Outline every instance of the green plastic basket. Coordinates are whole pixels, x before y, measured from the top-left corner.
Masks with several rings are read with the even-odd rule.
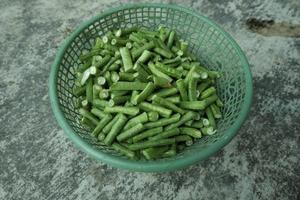
[[[156,4],[131,4],[111,9],[89,20],[78,27],[64,42],[58,52],[55,60],[52,66],[49,81],[49,91],[53,112],[58,122],[64,131],[73,142],[85,152],[96,159],[117,167],[135,171],[156,172],[160,172],[173,170],[185,167],[198,161],[206,159],[227,144],[237,133],[248,113],[251,105],[252,95],[252,81],[251,74],[247,60],[240,48],[230,35],[209,19],[190,10],[176,5]],[[156,29],[160,24],[176,30],[180,37],[187,41],[190,45],[189,50],[195,54],[203,65],[211,69],[221,71],[223,75],[217,82],[219,95],[225,105],[222,111],[224,118],[217,122],[218,132],[214,135],[200,139],[193,145],[189,147],[183,152],[172,158],[150,161],[140,161],[130,160],[114,151],[114,150],[100,143],[88,134],[89,131],[80,124],[80,117],[77,109],[74,108],[74,102],[75,98],[72,93],[72,88],[74,84],[75,69],[79,64],[78,57],[84,49],[90,49],[94,42],[96,37],[103,35],[108,31],[112,29],[134,26],[142,26],[151,29]]]

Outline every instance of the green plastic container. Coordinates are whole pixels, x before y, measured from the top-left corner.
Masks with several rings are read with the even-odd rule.
[[[231,36],[216,24],[207,18],[186,8],[175,5],[157,4],[130,4],[114,8],[96,16],[80,25],[65,41],[59,50],[52,66],[49,81],[49,91],[52,109],[57,120],[64,131],[73,142],[81,149],[89,155],[98,160],[119,168],[122,168],[134,171],[157,172],[163,172],[182,168],[208,158],[230,142],[230,141],[236,134],[247,116],[251,105],[252,95],[252,81],[251,74],[247,60],[241,49]],[[130,160],[114,151],[113,149],[101,144],[88,134],[90,132],[80,124],[80,117],[77,109],[74,108],[74,102],[75,98],[72,94],[72,88],[74,84],[74,72],[77,65],[78,67],[78,57],[84,49],[89,49],[93,44],[97,36],[102,36],[109,30],[119,28],[134,26],[142,26],[151,29],[155,29],[160,25],[164,25],[172,29],[175,29],[179,36],[188,42],[190,46],[190,51],[194,53],[203,64],[210,69],[221,71],[223,75],[218,81],[217,84],[219,95],[225,105],[222,111],[224,118],[218,121],[218,130],[215,135],[203,138],[193,145],[189,147],[183,152],[172,158],[150,161],[138,161]]]

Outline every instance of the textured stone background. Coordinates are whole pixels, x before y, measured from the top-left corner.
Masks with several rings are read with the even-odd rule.
[[[192,7],[222,25],[238,42],[248,57],[254,77],[254,98],[250,116],[235,139],[216,155],[205,161],[180,171],[162,174],[133,173],[113,168],[95,161],[77,149],[64,134],[53,117],[49,102],[47,84],[50,68],[58,47],[66,36],[81,22],[106,9],[121,3],[117,1],[80,0],[76,1],[58,0],[51,1],[45,0],[1,0],[0,5],[0,157],[0,199],[6,200],[11,199],[90,199],[211,199],[299,199],[300,177],[299,145],[300,141],[300,89],[300,37],[275,36],[271,30],[266,37],[248,29],[246,22],[247,18],[272,19],[276,22],[283,22],[300,24],[300,0],[275,1],[253,0],[216,1],[185,1],[185,6]]]

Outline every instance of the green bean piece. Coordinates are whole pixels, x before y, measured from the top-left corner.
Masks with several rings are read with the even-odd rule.
[[[147,113],[149,121],[153,122],[158,120],[159,116],[158,112],[152,111],[151,111]]]
[[[135,156],[135,152],[132,151],[122,145],[121,145],[118,143],[114,142],[112,145],[113,148],[117,151],[126,156],[130,158],[134,158]]]
[[[212,135],[216,133],[216,129],[215,131],[214,128],[211,126],[207,127],[205,127],[201,128],[201,130],[204,136],[205,135]]]
[[[196,68],[194,65],[189,71],[184,80],[185,85],[187,86],[189,81],[191,80],[191,78],[195,76],[195,77],[199,77],[199,75],[196,70]]]
[[[153,50],[154,52],[160,55],[169,59],[173,57],[173,54],[171,52],[167,51],[164,49],[159,47],[155,47]]]
[[[221,112],[219,108],[216,104],[212,104],[211,103],[210,108],[213,114],[214,118],[218,119],[222,118],[222,116]]]
[[[117,91],[112,91],[110,92],[111,96],[111,98],[122,96],[127,95],[130,95],[128,93],[130,92],[128,91],[119,91],[115,90]]]
[[[178,56],[172,59],[166,59],[163,61],[161,62],[165,65],[176,63],[179,63],[180,64],[182,60],[180,56]]]
[[[191,120],[187,122],[183,125],[190,126],[191,126],[194,120]]]
[[[193,113],[195,112],[189,111],[183,115],[180,119],[180,120],[175,123],[169,125],[165,127],[165,130],[169,130],[180,126],[187,122],[187,121],[192,120],[195,116],[197,114]]]
[[[162,40],[158,39],[155,38],[154,40],[156,44],[156,46],[163,49],[168,52],[172,54],[172,51],[170,49]]]
[[[218,96],[218,99],[216,101],[216,105],[219,107],[224,107],[224,105],[220,98]]]
[[[104,35],[102,38],[103,43],[106,44],[110,41],[109,40],[108,36]]]
[[[82,64],[84,65],[81,65],[78,69],[78,71],[82,73],[91,66],[91,60],[87,60],[87,61]]]
[[[196,128],[198,129],[203,127],[203,125],[202,121],[194,121],[191,126],[191,127]]]
[[[153,96],[153,101],[158,104],[170,109],[181,114],[184,114],[185,112],[185,111],[177,106],[171,102],[167,100],[156,95]]]
[[[143,39],[137,34],[132,34],[129,36],[129,40],[130,40],[138,44],[143,44]]]
[[[203,101],[183,101],[179,103],[179,106],[184,109],[197,110],[203,110],[208,106],[216,101],[218,97],[216,96],[218,95],[213,95],[209,97],[206,97],[208,98],[201,100]]]
[[[219,72],[215,71],[208,71],[208,74],[209,78],[213,79],[217,79],[221,77],[221,74]]]
[[[106,82],[106,81],[105,77],[99,76],[101,77],[97,77],[96,83],[101,86],[105,84]]]
[[[163,88],[167,88],[172,86],[171,85],[170,81],[169,81],[166,79],[162,77],[159,77],[155,75],[153,77],[153,81],[155,85],[155,86],[159,86]]]
[[[212,86],[213,87],[210,87],[202,92],[200,98],[203,99],[204,99],[214,94],[216,94],[216,88]]]
[[[158,61],[155,65],[156,68],[162,72],[172,77],[174,77],[178,79],[181,78],[182,75],[181,72],[173,68],[163,64],[159,62]]]
[[[202,121],[203,126],[207,126],[205,127],[210,126],[210,122],[207,118],[203,118]]]
[[[167,100],[175,104],[176,104],[180,103],[181,99],[180,101],[180,96],[178,95],[174,95],[176,96],[173,96],[165,98]]]
[[[151,160],[160,158],[168,149],[168,147],[166,146],[162,146],[164,147],[148,148],[141,151],[143,155],[147,160]]]
[[[182,54],[186,54],[188,46],[188,43],[181,40],[180,43],[180,50],[184,53]]]
[[[120,51],[124,67],[126,73],[127,72],[132,71],[133,66],[132,57],[131,59],[131,54],[127,47],[122,47],[124,48],[120,48]]]
[[[138,114],[139,112],[139,108],[135,107],[128,107],[118,106],[115,106],[111,107],[106,107],[104,108],[104,112],[109,113],[122,113],[128,115],[134,116]]]
[[[88,109],[89,103],[87,99],[85,99],[81,101],[81,106],[86,109]]]
[[[101,110],[95,107],[92,107],[91,112],[91,113],[101,119],[102,118],[103,118],[108,115]]]
[[[82,80],[81,78],[80,84],[83,85],[84,85],[89,78],[90,76],[90,68],[86,69],[83,73]]]
[[[191,78],[190,76],[190,79],[188,83],[188,93],[189,101],[195,101],[197,100],[197,96],[196,92],[197,88],[197,79],[200,77],[196,76],[192,76]]]
[[[142,81],[143,82],[147,81],[147,79],[149,76],[149,74],[139,62],[136,62],[133,68],[136,72],[137,70],[137,76],[138,80]]]
[[[148,121],[148,116],[146,112],[143,112],[143,113],[135,117],[134,117],[128,121],[126,125],[124,126],[124,130],[127,130],[132,127],[139,123],[144,123]]]
[[[124,96],[116,96],[111,98],[112,101],[113,99],[114,105],[118,105],[124,103],[129,100],[130,100],[131,96],[132,95],[128,95]]]
[[[88,111],[86,109],[80,108],[79,111],[80,115],[81,115],[86,118],[90,120],[93,124],[97,125],[99,122],[99,120],[93,115]]]
[[[99,98],[102,99],[107,99],[109,96],[109,91],[107,89],[103,89],[101,90],[100,90],[99,94]]]
[[[82,98],[78,98],[74,99],[74,100],[73,104],[75,109],[79,109],[81,106]]]
[[[118,55],[117,52],[119,51],[116,51],[115,55],[116,53],[115,57],[111,58],[108,63],[105,64],[100,73],[100,75],[102,75],[106,73],[108,71],[114,71],[110,69],[114,63],[115,64],[120,65],[121,63],[120,64],[121,60],[120,62],[121,55]],[[116,66],[118,70],[119,67],[120,66]]]
[[[98,136],[98,135],[107,123],[112,119],[112,115],[108,114],[109,115],[105,115],[100,121],[97,125],[96,127],[91,134],[92,136],[97,138]]]
[[[124,126],[127,120],[127,117],[125,115],[121,114],[118,118],[116,122],[111,128],[111,129],[107,135],[104,140],[104,143],[107,145],[111,145],[112,143],[120,132]]]
[[[174,41],[175,31],[171,31],[169,35],[167,44],[168,48],[172,48],[171,47]]]
[[[120,60],[116,60],[116,61],[111,63],[107,69],[109,71],[115,71],[119,70],[119,69],[121,66],[122,61]]]
[[[117,72],[113,71],[111,73],[111,80],[113,83],[118,82],[120,78]]]
[[[201,130],[200,132],[198,129],[190,127],[180,127],[180,130],[181,134],[189,135],[190,136],[194,138],[201,138],[202,136]]]
[[[165,126],[170,124],[175,123],[179,121],[181,116],[178,112],[177,114],[172,115],[170,118],[166,118],[160,119],[154,122],[149,122],[145,124],[144,123],[145,128],[149,129],[152,128]]]
[[[150,69],[152,74],[156,76],[164,79],[168,82],[171,82],[172,80],[172,78],[161,71],[155,67],[155,65],[151,62],[149,62],[148,65],[149,69]]]
[[[193,139],[188,135],[178,135],[180,136],[176,136],[175,139],[176,142],[186,142],[184,143],[188,146],[191,146],[193,143]]]
[[[115,83],[110,86],[110,90],[114,91],[115,90],[143,90],[147,85],[147,83],[137,82],[124,82],[120,81],[116,83]]]
[[[104,107],[108,106],[112,106],[114,105],[110,102],[105,100],[95,99],[94,99],[92,104],[94,104],[92,105],[99,109],[104,109]]]
[[[136,125],[132,127],[120,134],[116,137],[119,142],[125,141],[127,139],[131,138],[141,132],[144,128],[143,124],[140,123],[136,124]]]
[[[83,124],[89,128],[93,130],[96,126],[95,124],[91,122],[88,118],[84,117],[82,117],[81,122]]]
[[[139,91],[136,91],[136,90],[132,92],[130,102],[133,106],[134,105],[133,102],[134,104],[134,100],[139,93]]]
[[[139,104],[139,107],[143,110],[148,112],[153,111],[157,112],[163,117],[169,118],[172,113],[172,110],[170,110],[161,106],[151,104],[146,102],[143,102]]]
[[[80,55],[79,58],[81,62],[84,62],[88,60],[94,56],[98,55],[101,51],[101,49],[94,49],[96,50],[91,50],[91,51]]]
[[[125,46],[129,49],[132,49],[133,45],[131,42],[127,42]]]
[[[206,89],[210,86],[211,82],[209,81],[204,82],[200,83],[197,89],[198,90],[200,94]]]
[[[188,96],[187,91],[185,87],[184,81],[183,79],[179,79],[176,81],[176,85],[179,91],[181,97],[183,101],[187,101],[188,100]]]
[[[212,111],[210,107],[207,107],[205,110],[207,117],[211,126],[215,129],[216,128],[216,124],[215,119],[213,115]]]
[[[94,64],[95,67],[98,68],[102,68],[104,66],[110,61],[111,57],[110,55],[105,55],[102,59],[95,63]]]
[[[128,147],[130,150],[134,150],[135,152],[135,150],[146,149],[152,147],[166,146],[167,145],[173,144],[175,143],[175,139],[173,138],[167,138],[169,139],[164,139],[152,141],[147,141],[143,142],[135,143],[128,145]]]
[[[102,131],[99,135],[98,138],[99,140],[103,141],[102,140],[104,140],[104,138],[101,140],[99,137],[100,137],[100,134],[101,134],[105,137],[106,134],[109,133],[109,132],[114,124],[116,123],[118,119],[122,114],[121,113],[116,115],[115,115],[113,119],[107,124],[106,125],[103,129]]]
[[[139,104],[140,103],[146,99],[151,95],[155,88],[155,85],[151,82],[149,82],[143,91],[140,93],[134,98],[132,103],[135,105]]]
[[[93,95],[93,99],[97,99],[99,95],[100,89],[101,91],[101,86],[94,84],[93,87],[93,92],[92,90]]]
[[[159,29],[159,37],[163,43],[164,41],[165,43],[165,40],[169,37],[170,31],[170,30],[164,27],[161,29]]]
[[[159,140],[172,137],[180,134],[180,132],[179,128],[174,128],[172,129],[163,131],[162,133],[149,138],[149,140]]]
[[[201,72],[200,75],[201,79],[207,79],[208,77],[208,73],[206,72]]]
[[[162,132],[163,130],[163,128],[161,127],[157,127],[155,128],[149,129],[137,135],[132,138],[132,142],[135,143],[147,138],[154,136]]]
[[[120,81],[130,81],[131,82],[132,80],[133,82],[136,77],[133,73],[124,72],[121,72],[120,71],[119,76]]]
[[[153,41],[149,41],[151,42],[145,44],[141,47],[140,48],[133,51],[132,52],[132,57],[134,60],[140,56],[143,52],[143,51],[148,50],[149,50],[155,47],[155,45]]]
[[[153,55],[150,51],[146,50],[145,49],[139,58],[138,58],[136,62],[143,63],[147,62]]]
[[[151,95],[146,99],[151,100],[152,100],[155,95],[161,97],[170,97],[168,96],[174,95],[178,93],[178,89],[174,87],[170,88],[168,88],[159,90],[159,92],[157,92]]]
[[[176,155],[176,151],[173,149],[171,149],[167,151],[162,154],[163,159],[164,158],[171,157]]]
[[[106,83],[109,85],[107,86],[111,86],[113,83],[111,79],[111,75],[110,71],[106,71],[104,75],[104,77],[106,81]]]
[[[86,93],[86,87],[82,86],[83,87],[74,87],[73,90],[73,94],[77,97],[81,96]]]
[[[127,41],[128,40],[124,38],[120,38],[116,37],[111,40],[111,45],[122,46],[126,46]]]

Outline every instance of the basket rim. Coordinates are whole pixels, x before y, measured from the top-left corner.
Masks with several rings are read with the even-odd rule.
[[[216,23],[212,21],[208,18],[188,8],[173,4],[145,3],[135,3],[131,4],[127,4],[109,9],[99,14],[80,24],[63,42],[59,48],[54,61],[51,67],[48,85],[49,87],[49,93],[52,110],[56,119],[66,135],[83,151],[92,157],[103,162],[111,165],[115,167],[133,171],[154,172],[160,172],[171,171],[183,168],[205,159],[211,156],[230,142],[238,132],[249,113],[252,102],[253,90],[252,77],[248,61],[244,53],[234,39]],[[227,135],[222,140],[218,140],[212,145],[205,148],[198,154],[190,154],[189,156],[179,157],[174,160],[150,161],[135,161],[112,155],[98,150],[94,148],[80,137],[72,128],[68,123],[60,107],[58,99],[56,83],[57,83],[57,75],[60,64],[65,52],[76,37],[85,29],[97,20],[121,10],[133,8],[146,8],[144,7],[163,8],[167,8],[182,11],[202,20],[209,24],[219,31],[230,43],[238,54],[244,71],[246,75],[246,88],[244,102],[237,119],[229,128],[224,131],[224,135]]]

